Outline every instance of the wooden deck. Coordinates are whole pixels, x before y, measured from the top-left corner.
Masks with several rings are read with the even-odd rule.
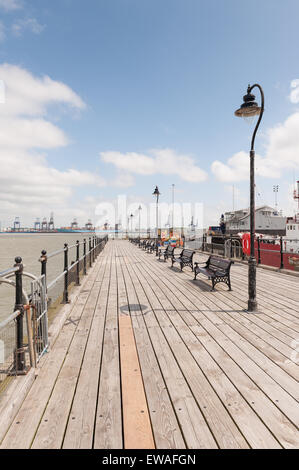
[[[1,444],[1,448],[57,449],[62,448],[102,448],[109,449],[132,448],[189,449],[208,448],[299,448],[298,426],[299,422],[298,389],[299,367],[299,278],[260,269],[257,275],[259,314],[244,313],[247,302],[247,266],[238,263],[232,266],[232,292],[228,292],[226,286],[218,284],[215,292],[210,292],[210,283],[204,276],[194,283],[190,268],[186,268],[182,273],[177,269],[125,241],[109,241],[87,278],[58,337],[45,358],[35,381]],[[196,259],[205,260],[206,255],[197,255]]]

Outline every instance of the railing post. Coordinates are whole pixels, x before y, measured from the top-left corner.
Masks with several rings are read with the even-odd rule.
[[[47,279],[47,252],[46,250],[42,250],[40,259],[41,265],[41,275],[44,275],[45,277],[45,284],[47,287],[46,277]]]
[[[97,242],[97,238],[95,235],[94,239],[95,251],[94,249],[95,253],[95,258],[97,258],[98,252]]]
[[[23,291],[22,282],[23,266],[21,257],[15,257],[15,267],[18,267],[18,271],[15,272],[15,311],[21,311],[16,320],[16,339],[15,362],[15,370],[16,374],[25,374],[25,356],[23,340],[24,336],[23,329],[24,305],[23,304]]]
[[[80,286],[80,270],[79,261],[80,255],[79,257],[80,247],[80,243],[78,239],[76,242],[76,263],[77,261],[76,268],[76,286]]]
[[[93,252],[93,262],[95,262],[95,237],[94,235],[92,240]]]
[[[64,278],[64,286],[63,299],[63,303],[69,303],[68,292],[68,245],[66,242],[64,245],[64,269],[65,273]]]
[[[89,264],[91,268],[92,265],[92,259],[91,244],[91,237],[89,237]]]
[[[83,261],[84,265],[83,266],[83,272],[85,276],[87,274],[86,265],[86,240],[84,237],[83,244],[83,257],[84,255]]]
[[[283,240],[281,236],[280,239],[280,258],[281,256],[280,265],[280,269],[284,269],[283,253]]]
[[[261,257],[260,242],[260,237],[257,237],[258,253],[258,264],[261,264]]]

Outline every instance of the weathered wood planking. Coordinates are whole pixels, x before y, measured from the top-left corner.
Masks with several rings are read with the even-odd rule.
[[[98,389],[104,332],[104,326],[106,314],[111,267],[111,257],[109,254],[110,247],[108,243],[105,259],[105,266],[102,265],[103,275],[103,280],[97,300],[93,321],[91,325],[89,336],[83,361],[79,375],[73,402],[66,429],[63,445],[63,449],[90,449],[93,445],[94,426],[95,418]]]
[[[117,247],[113,243],[112,258],[111,273],[108,297],[102,358],[98,396],[97,409],[95,422],[94,443],[94,448],[99,449],[123,449],[121,394],[119,352],[118,314],[117,297],[116,264],[116,259],[115,259]]]
[[[196,336],[183,321],[176,309],[181,310],[183,309],[175,297],[172,302],[176,301],[177,305],[171,309],[165,309],[165,312],[172,312],[168,314],[170,322],[177,328],[170,329],[162,326],[162,330],[171,332],[171,339],[174,349],[178,350],[184,342],[194,357],[204,373],[222,400],[224,407],[225,405],[252,447],[262,447],[271,448],[279,447],[278,443],[264,425],[258,418],[239,392],[229,380],[196,338]],[[154,285],[153,287],[161,301],[161,299],[158,286]],[[197,369],[193,369],[194,374]]]
[[[155,447],[144,389],[139,364],[131,320],[130,316],[122,314],[119,318],[119,336],[122,386],[122,403],[123,415],[124,449],[154,449]]]
[[[129,303],[131,310],[131,316],[138,353],[149,410],[155,439],[156,447],[160,449],[182,449],[186,447],[167,389],[157,361],[155,353],[144,321],[142,308],[139,304],[132,281],[126,266],[126,257],[123,256],[124,263],[119,263],[118,272],[118,288],[120,307]]]
[[[210,292],[210,285],[205,278],[194,282],[191,271],[187,267],[182,273],[125,241],[110,241],[85,279],[80,291],[66,311],[69,315],[60,332],[56,331],[50,353],[43,358],[38,375],[2,442],[1,448],[48,448],[83,449],[154,448],[174,449],[193,448],[299,448],[298,427],[298,365],[296,349],[299,329],[299,308],[298,279],[284,274],[257,269],[259,314],[244,313],[247,302],[247,265],[236,263],[231,270],[233,292],[227,292],[226,286],[218,285],[215,292]],[[207,259],[206,255],[197,255],[196,260]]]
[[[150,264],[153,265],[153,272],[151,281],[158,279],[159,284],[165,283],[165,278],[169,278],[169,283],[166,287],[165,292],[170,292],[172,297],[178,297],[179,293],[184,298],[190,299],[190,289],[192,292],[192,283],[189,282],[185,285],[182,281],[182,277],[188,278],[188,274],[176,273],[175,277],[171,274],[171,270],[163,269],[164,262],[160,267],[159,264],[154,264],[154,258],[152,258],[152,263],[148,263],[144,264],[143,268],[147,270],[149,275]],[[282,440],[286,446],[294,446],[299,441],[296,438],[296,434],[294,434],[295,429],[294,427],[290,429],[289,428],[290,423],[286,423],[286,435],[283,439],[283,417],[281,416],[277,427],[280,431],[281,429],[280,436]],[[195,302],[188,308],[195,310],[197,305],[201,302],[201,291],[197,290],[196,295],[192,294],[195,298]],[[215,315],[215,317],[214,321],[217,327],[223,323],[223,321],[216,317],[218,316],[217,309],[213,308],[215,314],[210,311],[209,315],[207,312],[207,317]],[[288,407],[287,403],[283,403],[282,406],[285,410],[286,407],[288,411],[292,420],[296,420],[296,405],[293,413],[291,413],[291,409]],[[158,272],[159,268],[160,269],[163,270],[163,275],[162,282]],[[200,307],[204,313],[208,310],[206,306],[201,304]],[[223,313],[226,310],[225,305],[222,304],[218,306],[223,309]],[[283,374],[285,373],[282,371],[283,380],[287,378]],[[286,396],[286,402],[289,402],[289,398],[290,397]],[[210,296],[205,291],[203,295]],[[139,256],[138,251],[135,255]],[[136,266],[140,266],[139,262]],[[213,307],[213,303],[212,301],[211,307]],[[289,383],[293,385],[293,381]],[[240,312],[236,311],[237,315]],[[281,395],[284,395],[283,390]],[[274,382],[274,389],[276,384]],[[178,331],[181,330],[177,327]],[[275,419],[274,418],[273,423],[274,424]],[[270,405],[273,403],[269,403]],[[290,432],[289,434],[288,429]],[[267,377],[266,380],[267,383]],[[291,391],[291,385],[290,388]]]

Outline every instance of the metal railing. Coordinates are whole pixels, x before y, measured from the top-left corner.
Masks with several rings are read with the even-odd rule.
[[[39,259],[41,266],[41,273],[40,278],[25,272],[21,257],[16,257],[13,267],[0,272],[0,284],[7,284],[13,287],[15,291],[15,299],[14,312],[0,323],[0,392],[3,384],[9,376],[26,374],[30,367],[36,365],[48,347],[48,307],[55,302],[69,303],[69,293],[72,285],[80,285],[81,278],[87,274],[87,268],[91,266],[108,241],[108,236],[101,238],[93,236],[82,242],[78,241],[73,245],[64,244],[64,248],[48,254],[44,249]],[[47,267],[49,260],[62,256],[62,270],[51,281],[47,282]],[[24,275],[31,280],[31,290],[29,294],[24,291],[23,284]],[[71,260],[70,251],[74,249],[75,260]],[[24,328],[24,316],[27,324],[26,332]],[[62,282],[61,288],[57,289],[57,285]],[[9,279],[14,276],[14,280]]]
[[[260,236],[256,238],[255,245],[255,256],[258,264],[261,264],[276,267],[279,269],[286,269],[299,271],[299,240],[296,240],[283,237],[264,238]],[[186,247],[199,250],[203,252],[219,255],[223,257],[244,260],[248,258],[243,251],[241,239],[229,238],[222,244],[212,243],[208,243],[204,237],[193,241],[186,241]]]

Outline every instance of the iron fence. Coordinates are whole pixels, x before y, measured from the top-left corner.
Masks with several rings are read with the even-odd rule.
[[[282,237],[268,237],[258,236],[255,241],[255,256],[258,264],[266,265],[275,267],[279,269],[285,269],[299,271],[299,240]],[[232,238],[228,238],[221,243],[207,242],[205,236],[194,241],[186,241],[185,246],[192,249],[196,249],[205,252],[235,259],[246,260],[247,256],[244,252],[242,244],[242,239]]]
[[[15,294],[15,304],[13,313],[0,323],[0,393],[3,389],[10,376],[26,374],[30,367],[36,365],[49,346],[48,335],[48,325],[49,309],[61,303],[69,303],[69,293],[72,286],[79,285],[83,276],[87,274],[88,267],[91,267],[97,256],[102,251],[108,240],[107,236],[101,238],[93,236],[82,242],[78,241],[73,245],[64,244],[63,249],[47,254],[46,250],[43,250],[39,259],[41,266],[41,275],[37,277],[24,271],[21,257],[16,257],[13,267],[0,272],[0,284],[8,285],[14,288]],[[47,266],[50,260],[61,257],[61,268],[57,270],[54,279],[47,280]],[[31,288],[28,294],[24,291],[23,282],[24,277],[31,279]],[[27,324],[24,330],[24,318]]]

